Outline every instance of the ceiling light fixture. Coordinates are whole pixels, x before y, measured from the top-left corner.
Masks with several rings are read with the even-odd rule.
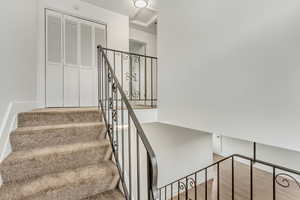
[[[134,6],[137,8],[146,8],[148,6],[149,2],[149,0],[133,0],[134,2]]]

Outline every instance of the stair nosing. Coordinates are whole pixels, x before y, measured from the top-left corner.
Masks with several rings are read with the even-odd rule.
[[[97,108],[70,108],[66,109],[49,109],[33,110],[29,112],[22,112],[18,114],[22,115],[26,115],[41,114],[53,114],[70,113],[75,113],[92,112],[97,112],[102,113],[100,112],[102,111]]]
[[[19,135],[25,135],[34,134],[34,131],[49,130],[61,129],[66,128],[76,128],[81,127],[98,126],[104,126],[105,124],[106,123],[102,122],[98,121],[100,122],[89,122],[75,123],[59,124],[39,126],[35,126],[29,127],[31,126],[25,127],[20,127],[14,130],[13,133]]]
[[[110,144],[108,140],[104,139],[103,140],[99,140],[90,142],[76,143],[61,145],[51,146],[43,148],[31,149],[32,150],[16,151],[11,153],[3,162],[4,163],[8,162],[9,163],[15,162],[19,162],[23,160],[28,160],[38,156],[42,156],[49,155],[57,153],[63,153],[61,152],[67,153],[72,152],[75,150],[80,150],[92,148],[96,147],[100,147],[109,146]]]

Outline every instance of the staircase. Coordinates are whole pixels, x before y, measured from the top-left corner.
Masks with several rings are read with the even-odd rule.
[[[12,133],[10,138],[13,151],[0,165],[0,170],[3,181],[3,185],[0,189],[0,200],[81,200],[85,199],[96,200],[121,200],[125,199],[123,195],[117,188],[119,181],[119,173],[117,167],[111,159],[112,155],[112,149],[109,140],[105,139],[106,131],[106,127],[102,120],[102,116],[99,109],[43,109],[25,113],[18,114],[18,128]]]

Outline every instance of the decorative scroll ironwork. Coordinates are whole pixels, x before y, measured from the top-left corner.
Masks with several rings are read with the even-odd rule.
[[[108,133],[112,133],[113,129],[111,125],[110,124],[106,125],[108,126],[107,131]]]
[[[112,113],[112,117],[113,121],[117,122],[115,121],[117,121],[118,114],[117,110],[113,110]]]
[[[138,64],[140,60],[140,57],[138,56],[133,56],[134,60],[134,63]]]
[[[108,82],[111,82],[112,80],[112,76],[111,72],[108,72]]]
[[[112,86],[112,91],[113,93],[117,93],[117,90],[116,83],[113,83]]]
[[[129,56],[130,55],[124,54],[123,55],[123,60],[128,60]]]
[[[190,186],[192,188],[196,186],[196,181],[192,178],[188,178],[188,183]]]
[[[179,184],[179,189],[182,191],[186,190],[186,184],[182,182],[177,183]]]
[[[190,185],[190,189],[195,187],[196,183],[196,181],[192,178],[188,178],[187,181],[187,186],[186,183],[184,183],[180,181],[179,184],[179,189],[183,191],[184,190],[188,190]]]
[[[125,74],[126,80],[129,81],[131,80],[137,82],[137,75],[134,71],[134,74],[133,72],[131,76],[129,72],[128,72],[126,73]]]
[[[109,108],[112,109],[113,109],[113,98],[111,96],[109,99]]]
[[[113,144],[115,151],[118,151],[118,145],[117,141],[114,141]]]
[[[277,184],[282,187],[287,188],[289,188],[291,184],[291,180],[292,181],[299,187],[300,190],[300,184],[297,179],[288,174],[284,173],[280,173],[276,175],[275,179]]]

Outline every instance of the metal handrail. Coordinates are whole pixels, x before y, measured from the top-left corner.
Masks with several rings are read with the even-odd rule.
[[[157,57],[144,55],[135,53],[129,52],[118,50],[113,49],[109,48],[103,48],[103,50],[108,51],[112,51],[125,54],[130,55],[142,57],[155,59],[159,59]]]
[[[219,193],[220,189],[219,182],[219,176],[220,170],[219,172],[220,164],[224,162],[231,159],[232,161],[232,199],[234,199],[234,187],[235,189],[234,180],[234,158],[239,158],[250,161],[250,167],[251,191],[250,196],[251,194],[251,199],[253,199],[253,167],[254,163],[257,163],[266,166],[271,167],[273,170],[272,177],[273,175],[273,199],[276,199],[276,188],[275,183],[283,187],[289,187],[290,185],[290,180],[294,181],[298,186],[300,190],[300,184],[296,178],[292,177],[290,174],[294,174],[296,175],[300,175],[300,171],[292,169],[278,165],[268,162],[256,159],[256,157],[253,158],[239,154],[233,154],[229,156],[219,160],[218,161],[192,173],[174,181],[164,186],[159,188],[159,191],[160,195],[159,199],[161,199],[161,194],[163,189],[164,190],[166,196],[166,192],[167,188],[171,186],[173,190],[173,184],[182,184],[181,180],[187,180],[192,179],[194,185],[192,186],[196,187],[195,192],[195,196],[196,196],[195,200],[197,200],[196,192],[197,188],[197,182],[190,177],[196,176],[197,178],[197,174],[205,171],[206,174],[205,179],[206,188],[205,199],[207,199],[207,171],[212,167],[218,166],[218,189],[217,187],[218,193],[218,199],[220,198]],[[183,183],[186,195],[187,198],[188,196],[188,186],[184,185],[184,183]],[[284,176],[290,177],[288,178],[290,179],[284,178],[280,181],[284,183],[279,182],[278,178]],[[276,174],[276,170],[280,170],[286,172],[287,173],[281,173]],[[171,198],[173,197],[171,194]]]
[[[114,81],[115,85],[121,96],[121,100],[122,98],[126,106],[128,111],[128,114],[131,118],[137,130],[137,133],[141,139],[141,140],[144,145],[147,152],[148,157],[148,161],[150,165],[151,169],[147,169],[152,171],[148,175],[152,176],[151,177],[147,177],[152,181],[148,182],[151,184],[150,189],[152,194],[152,198],[157,200],[158,196],[158,185],[157,187],[158,179],[158,166],[156,156],[153,149],[148,140],[148,139],[145,134],[138,119],[137,118],[135,113],[121,85],[120,84],[118,79],[108,59],[105,51],[108,50],[99,45],[98,47],[97,45],[98,53],[102,53],[103,58],[104,58],[108,68],[111,74],[111,77]]]

